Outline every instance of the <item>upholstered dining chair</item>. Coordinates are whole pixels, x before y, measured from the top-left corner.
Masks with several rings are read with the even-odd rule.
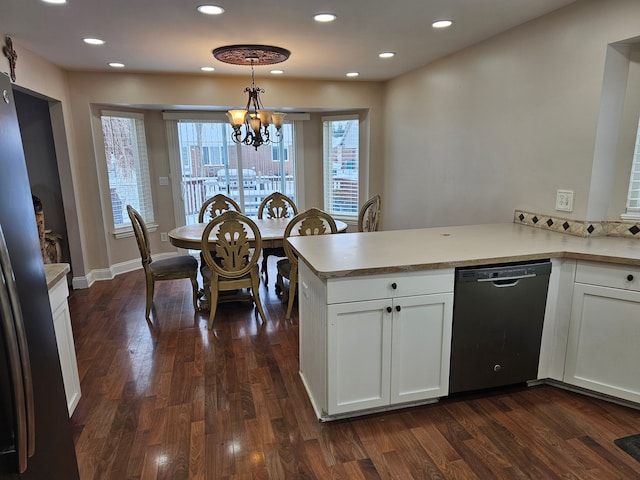
[[[209,299],[210,309],[208,327],[212,328],[219,298],[219,292],[230,291],[246,288],[251,289],[251,296],[263,321],[267,321],[262,305],[259,294],[260,281],[258,263],[261,250],[262,241],[259,229],[251,219],[238,212],[231,210],[219,215],[209,222],[202,233],[201,249],[205,264],[201,271]],[[214,231],[215,244],[211,244],[210,235]],[[249,230],[253,239],[253,245],[250,244]]]
[[[146,303],[145,318],[149,319],[151,309],[153,301],[155,281],[176,279],[189,278],[192,284],[193,290],[193,302],[194,310],[197,311],[198,289],[197,277],[198,261],[190,255],[181,255],[159,260],[153,261],[151,256],[148,232],[145,222],[139,212],[130,205],[127,205],[127,211],[131,221],[141,256],[146,282]]]
[[[241,212],[241,208],[237,202],[231,198],[223,194],[217,194],[205,201],[200,208],[198,219],[198,223],[204,223],[227,211],[232,210],[239,212]],[[208,213],[208,218],[204,218]]]
[[[297,207],[291,198],[279,192],[274,192],[263,199],[259,207],[258,212],[258,219],[269,218],[288,218],[293,217],[299,213]],[[262,271],[264,278],[265,285],[268,284],[268,256],[283,257],[287,256],[283,247],[264,247],[262,251]]]
[[[366,202],[363,205],[359,212],[358,221],[358,232],[367,232],[378,231],[380,219],[381,201],[380,195],[375,195]]]
[[[294,235],[315,235],[332,234],[337,233],[337,228],[334,219],[327,213],[316,208],[311,208],[295,216],[289,223],[285,229],[284,234],[284,249],[287,257],[277,262],[277,288],[282,294],[282,302],[287,304],[286,319],[290,318],[296,293],[296,289],[298,277],[298,258],[286,239]],[[287,289],[284,283],[284,277],[289,280]]]

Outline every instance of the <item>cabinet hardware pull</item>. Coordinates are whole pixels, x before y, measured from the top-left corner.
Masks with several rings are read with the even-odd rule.
[[[627,280],[630,282],[634,280],[634,276],[632,274],[628,274],[630,275],[627,275]]]
[[[392,309],[389,305],[386,309],[388,313],[391,313],[392,311]]]
[[[400,312],[401,311],[401,307],[400,305],[396,305],[395,309],[396,309],[397,312]]]
[[[396,284],[395,282],[391,284],[391,288],[395,290],[396,288],[397,290],[397,282]]]

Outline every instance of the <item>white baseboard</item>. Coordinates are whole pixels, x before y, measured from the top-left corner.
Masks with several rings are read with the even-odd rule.
[[[109,268],[92,270],[85,276],[73,277],[72,282],[72,287],[75,289],[85,289],[91,287],[96,281],[111,280],[121,274],[137,270],[142,268],[141,262],[139,258],[134,260],[130,260],[113,265]],[[166,252],[155,255],[154,258],[158,260],[165,258],[169,258],[177,255],[177,253]]]

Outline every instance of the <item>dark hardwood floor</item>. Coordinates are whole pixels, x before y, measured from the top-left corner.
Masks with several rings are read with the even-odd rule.
[[[640,479],[640,463],[612,443],[617,438],[640,433],[640,412],[545,385],[449,399],[437,404],[323,424],[316,420],[298,374],[298,330],[296,313],[289,322],[284,319],[285,310],[273,293],[273,285],[261,292],[269,320],[263,325],[256,317],[253,307],[247,304],[223,304],[219,309],[212,332],[208,330],[206,313],[193,313],[188,280],[157,282],[152,322],[144,320],[145,299],[143,274],[140,270],[72,292],[69,300],[83,396],[72,418],[81,480],[104,479],[596,479]]]

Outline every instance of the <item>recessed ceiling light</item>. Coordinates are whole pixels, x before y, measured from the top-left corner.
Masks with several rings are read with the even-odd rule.
[[[96,38],[84,38],[83,41],[88,44],[93,45],[103,45],[105,42],[103,40]]]
[[[110,62],[109,65],[110,66],[114,68],[123,68],[125,65],[123,63],[117,62]]]
[[[448,27],[452,25],[453,21],[449,20],[440,20],[432,23],[432,27],[435,28],[444,28]]]
[[[207,66],[203,66],[199,68],[201,71],[210,72],[214,71],[216,69],[213,67]]]
[[[395,52],[382,52],[377,55],[381,58],[391,58],[395,56]]]
[[[324,22],[322,23],[330,22],[334,21],[337,18],[335,14],[327,13],[319,13],[321,14],[317,14],[313,17],[316,22]]]
[[[284,73],[284,71],[282,70],[277,69],[275,70],[271,70],[270,73],[276,75],[280,75]]]
[[[359,76],[359,73],[357,72],[350,72],[345,75],[348,77],[355,77]]]
[[[221,14],[225,11],[222,7],[215,5],[208,4],[204,4],[197,7],[197,10],[201,13],[209,15],[217,15]]]
[[[67,3],[67,0],[42,0],[43,2],[53,4],[63,4]]]

